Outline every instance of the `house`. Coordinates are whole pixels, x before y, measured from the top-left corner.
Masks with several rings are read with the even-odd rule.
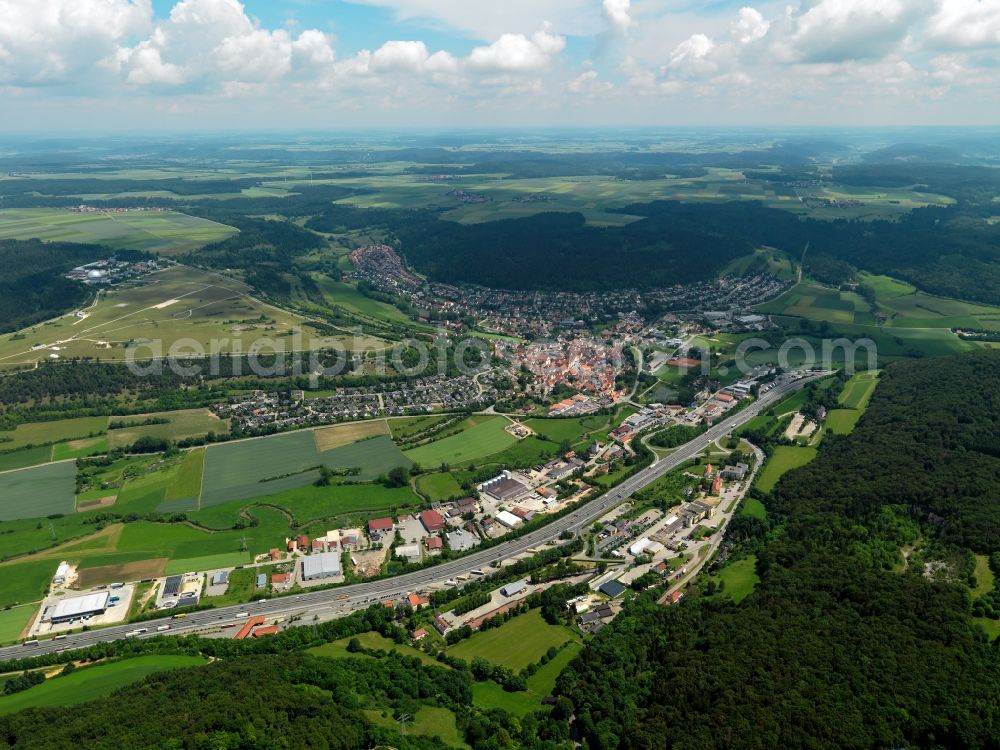
[[[440,531],[445,528],[445,521],[441,514],[434,510],[426,510],[419,514],[420,520],[426,530],[430,533]]]
[[[675,590],[667,595],[665,599],[667,604],[675,604],[683,598],[684,594],[681,590]]]
[[[433,553],[438,553],[443,550],[444,546],[443,541],[439,536],[430,536],[425,539],[425,543],[428,550]]]
[[[749,466],[744,463],[739,463],[734,466],[726,466],[721,472],[722,478],[728,480],[742,480],[749,471]]]
[[[614,579],[606,582],[599,587],[598,591],[613,599],[619,596],[627,591],[627,588],[622,584]]]
[[[297,550],[298,546],[297,539],[289,539],[286,544],[287,550],[289,553],[293,553]]]
[[[456,502],[455,507],[456,510],[460,515],[464,515],[468,513],[475,513],[478,509],[478,504],[475,498],[469,497],[460,499]]]
[[[271,576],[271,582],[272,586],[283,585],[287,583],[289,578],[288,574],[284,573],[273,573]]]
[[[322,552],[326,551],[326,541],[322,538],[317,538],[312,541],[312,549],[313,553]]]
[[[411,633],[411,640],[417,642],[422,640],[428,636],[428,631],[424,628],[418,628]]]
[[[435,617],[433,623],[435,628],[442,636],[446,636],[448,632],[452,631],[452,627],[439,615]]]
[[[310,544],[310,540],[308,536],[304,534],[300,534],[297,538],[297,547],[304,551],[308,549]]]
[[[735,401],[735,397],[732,394],[724,393],[718,393],[714,396],[715,400],[721,403],[726,404],[730,404]]]
[[[379,538],[384,534],[391,531],[394,527],[394,523],[392,517],[387,517],[383,518],[373,519],[368,522],[368,531],[370,536],[374,539]]]
[[[411,606],[415,609],[421,606],[425,606],[429,604],[430,600],[428,596],[414,593],[410,593],[407,598],[407,600]]]

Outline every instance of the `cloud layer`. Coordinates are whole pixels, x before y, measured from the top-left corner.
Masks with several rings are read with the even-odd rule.
[[[503,105],[523,111],[565,112],[571,122],[575,107],[593,107],[602,101],[625,118],[632,111],[675,113],[678,102],[726,102],[729,108],[755,112],[864,112],[867,104],[946,108],[947,102],[973,96],[981,103],[1000,100],[1000,3],[983,0],[794,0],[785,7],[772,3],[725,10],[676,12],[668,0],[508,0],[503,6],[459,0],[350,0],[390,10],[397,21],[385,29],[386,39],[371,48],[352,45],[352,30],[332,18],[309,29],[292,22],[271,28],[252,17],[238,0],[176,0],[166,16],[157,16],[149,0],[0,0],[0,98],[31,95],[36,102],[70,94],[114,102],[169,97],[176,103],[195,97],[224,98],[290,96],[325,107],[423,108],[430,113],[441,103],[488,109]],[[987,122],[1000,117],[1000,104],[986,105]],[[432,48],[420,32],[432,29],[438,43]]]

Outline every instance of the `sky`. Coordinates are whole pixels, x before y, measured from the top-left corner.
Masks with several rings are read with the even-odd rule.
[[[11,132],[213,131],[282,129],[750,125],[859,126],[892,125],[1000,125],[1000,0],[739,0],[204,0],[0,0],[0,130]]]

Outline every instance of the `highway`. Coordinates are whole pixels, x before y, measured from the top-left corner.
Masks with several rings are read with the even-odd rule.
[[[409,593],[462,576],[553,542],[565,531],[578,533],[636,492],[702,452],[707,446],[766,410],[790,393],[801,388],[807,383],[831,373],[820,372],[798,379],[790,379],[777,385],[746,408],[709,428],[706,432],[608,491],[539,529],[516,539],[419,571],[385,579],[315,591],[308,591],[258,602],[190,613],[183,619],[164,618],[71,634],[60,640],[42,640],[36,645],[18,645],[0,649],[0,660],[18,659],[123,639],[129,633],[144,628],[145,632],[135,637],[145,638],[163,634],[180,635],[245,622],[246,615],[284,618],[320,614],[325,619],[363,608],[374,602],[403,598]],[[170,625],[170,630],[165,633],[155,630],[162,625]]]

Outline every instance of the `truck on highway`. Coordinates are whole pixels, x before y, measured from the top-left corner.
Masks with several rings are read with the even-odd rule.
[[[171,629],[171,627],[168,623],[163,625],[157,626],[156,630],[159,632],[167,631]]]

